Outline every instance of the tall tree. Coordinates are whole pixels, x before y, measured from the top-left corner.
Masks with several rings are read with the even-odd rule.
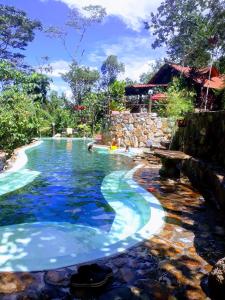
[[[103,63],[101,67],[101,71],[103,76],[103,86],[105,87],[109,87],[117,78],[119,74],[124,72],[125,71],[125,67],[124,64],[119,62],[117,56],[113,55],[111,55],[107,57],[107,58]]]
[[[216,58],[224,56],[225,50],[225,32],[224,28],[225,14],[225,4],[224,0],[164,0],[159,7],[156,13],[151,15],[151,22],[150,26],[155,38],[152,46],[155,48],[166,45],[168,49],[168,56],[173,60],[184,65],[199,66],[207,65],[213,55]]]
[[[82,42],[89,28],[94,24],[101,23],[106,15],[106,10],[102,6],[96,5],[90,5],[82,8],[82,13],[76,9],[71,9],[67,22],[66,21],[65,26],[60,28],[55,26],[51,26],[45,30],[47,34],[50,38],[56,38],[60,40],[64,47],[64,48],[71,60],[75,60],[77,61],[85,54],[85,49],[81,49]],[[72,49],[69,47],[67,39],[68,35],[68,28],[75,30],[74,31],[77,38],[74,49]]]
[[[50,84],[50,79],[45,75],[39,73],[33,72],[22,71],[15,68],[16,67],[3,59],[0,63],[0,90],[3,91],[11,89],[15,91],[15,93],[22,92],[26,94],[32,101],[42,103],[40,104],[46,103],[47,99],[47,94],[49,90]]]
[[[20,64],[24,57],[22,51],[26,49],[27,45],[34,39],[35,33],[34,33],[36,29],[41,30],[41,23],[36,20],[30,20],[27,16],[25,12],[14,7],[0,4],[0,59],[10,60],[16,64]]]
[[[69,85],[72,91],[74,100],[76,104],[81,104],[82,101],[84,96],[91,92],[94,87],[100,76],[98,71],[96,70],[92,70],[88,67],[83,66],[79,66],[75,60],[70,66],[69,70],[66,74],[62,75],[62,77]]]

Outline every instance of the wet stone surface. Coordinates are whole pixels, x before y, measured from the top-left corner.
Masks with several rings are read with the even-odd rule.
[[[210,299],[207,286],[208,275],[216,261],[224,256],[225,250],[225,233],[223,223],[223,219],[215,209],[205,202],[203,198],[184,180],[180,182],[169,180],[162,180],[158,175],[158,167],[147,165],[135,174],[135,179],[146,189],[152,188],[153,193],[161,202],[166,212],[165,226],[160,233],[119,255],[99,260],[97,262],[113,268],[114,278],[105,288],[98,292],[94,290],[74,290],[69,288],[69,280],[71,275],[76,272],[77,266],[70,267],[52,271],[29,273],[0,273],[0,299],[6,300],[55,299],[113,299],[174,300],[178,299],[197,300]]]

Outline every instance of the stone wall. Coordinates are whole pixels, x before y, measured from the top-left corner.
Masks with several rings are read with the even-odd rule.
[[[133,114],[129,113],[121,113],[109,116],[108,121],[107,128],[103,134],[104,143],[108,143],[115,135],[120,139],[120,146],[130,145],[132,147],[147,147],[146,141],[151,140],[154,146],[158,146],[162,140],[168,141],[171,137],[172,130],[173,126],[173,122],[165,118],[160,118],[153,114],[145,113],[137,113]]]
[[[205,198],[215,204],[217,208],[218,208],[225,213],[225,111],[218,111],[216,112],[208,112],[192,114],[187,119],[187,123],[186,127],[178,129],[173,139],[171,148],[174,150],[180,150],[193,157],[184,162],[180,170],[189,178],[193,185],[193,186],[197,188]]]
[[[178,150],[179,149],[192,156],[200,159],[204,161],[220,167],[225,168],[225,111],[218,111],[216,112],[210,112],[198,113],[190,115],[187,120],[187,126],[178,130],[173,140],[172,149]]]

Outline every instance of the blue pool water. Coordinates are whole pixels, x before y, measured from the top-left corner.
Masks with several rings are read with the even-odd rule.
[[[0,226],[24,223],[37,222],[68,222],[74,224],[80,224],[98,228],[108,231],[110,228],[115,216],[115,212],[106,201],[101,192],[101,185],[105,176],[116,170],[128,170],[132,165],[130,159],[125,157],[99,154],[97,151],[91,152],[87,152],[87,140],[56,140],[50,139],[44,141],[40,146],[26,151],[28,158],[28,163],[23,168],[39,172],[39,176],[32,182],[20,189],[0,197]]]
[[[45,139],[42,143],[26,150],[27,158],[23,151],[20,152],[19,159],[13,170],[0,175],[0,271],[36,271],[57,268],[90,261],[122,251],[153,234],[159,230],[163,224],[164,212],[157,199],[138,185],[132,178],[134,173],[138,167],[133,166],[132,158],[100,149],[96,149],[91,153],[87,151],[87,140],[79,139]]]

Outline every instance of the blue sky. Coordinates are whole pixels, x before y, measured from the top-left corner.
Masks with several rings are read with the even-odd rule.
[[[152,38],[151,33],[143,29],[142,19],[149,19],[150,12],[155,11],[160,4],[161,0],[77,0],[1,0],[2,4],[12,5],[25,11],[31,19],[40,19],[44,27],[52,26],[64,26],[71,8],[77,8],[82,15],[82,8],[89,5],[101,5],[106,9],[107,15],[102,24],[93,25],[88,31],[84,38],[81,49],[86,49],[80,63],[95,68],[100,68],[103,61],[109,54],[117,55],[119,60],[125,64],[125,72],[120,79],[129,77],[137,81],[141,73],[146,72],[149,68],[149,63],[153,62],[154,60],[165,56],[165,49],[159,49],[155,50],[151,49],[151,44]],[[53,69],[52,77],[53,81],[52,88],[61,92],[64,91],[69,95],[69,89],[65,82],[60,78],[60,73],[66,72],[71,59],[61,44],[58,40],[48,38],[43,32],[38,32],[34,40],[26,50],[27,62],[34,66],[39,66],[42,56],[48,56]],[[67,42],[71,52],[76,47],[78,35],[75,31],[69,30],[68,35]]]

